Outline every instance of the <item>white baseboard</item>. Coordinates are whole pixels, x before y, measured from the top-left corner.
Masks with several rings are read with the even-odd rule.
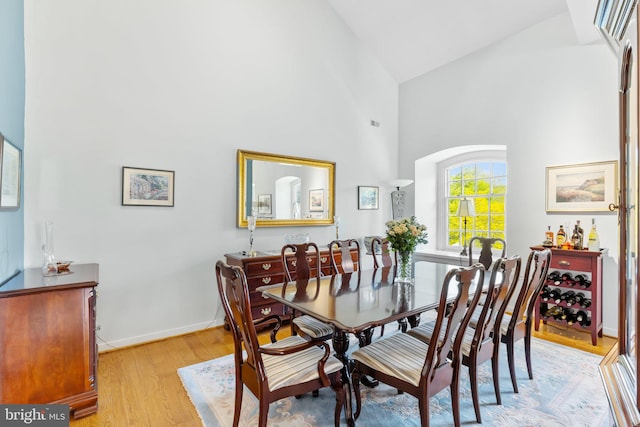
[[[97,331],[98,353],[103,352],[159,340],[171,337],[190,333],[213,327],[221,326],[224,322],[222,319],[214,319],[216,320],[189,325],[178,328],[160,331],[149,334],[111,341],[104,341],[100,336],[100,331]]]

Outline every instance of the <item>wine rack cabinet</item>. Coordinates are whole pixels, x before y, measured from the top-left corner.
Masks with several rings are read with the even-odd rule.
[[[534,312],[534,330],[539,331],[540,320],[544,324],[553,323],[580,330],[590,332],[592,344],[597,346],[597,338],[602,336],[602,252],[582,250],[565,250],[552,248],[552,258],[546,285],[551,289],[555,289],[564,294],[570,291],[577,293],[583,293],[586,298],[590,299],[591,303],[588,307],[583,307],[579,304],[570,304],[563,300],[559,302],[551,299],[544,301],[544,291],[538,295]],[[576,314],[580,310],[588,319],[581,322],[571,322],[571,315],[569,321],[551,316],[546,318],[542,315],[553,307],[558,307],[551,311],[558,312],[564,310],[566,314],[568,310]],[[561,275],[567,273],[574,278],[579,275],[591,280],[590,286],[585,287],[570,280],[552,280],[550,276],[556,271]],[[542,250],[542,247],[537,246],[530,249]]]

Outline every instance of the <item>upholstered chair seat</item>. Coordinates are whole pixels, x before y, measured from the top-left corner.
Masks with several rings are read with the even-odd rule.
[[[297,330],[301,332],[302,335],[312,339],[318,339],[333,335],[333,328],[331,325],[318,320],[310,316],[304,315],[293,318],[293,322]]]
[[[317,347],[311,347],[300,352],[285,356],[278,356],[263,354],[262,358],[270,391],[274,391],[281,388],[319,379],[318,368],[318,360],[323,357],[324,351]],[[300,344],[304,344],[308,341],[299,336],[290,336],[274,343],[263,345],[262,348],[281,348],[294,346]],[[334,356],[330,356],[325,363],[324,371],[327,375],[341,370],[344,364]]]

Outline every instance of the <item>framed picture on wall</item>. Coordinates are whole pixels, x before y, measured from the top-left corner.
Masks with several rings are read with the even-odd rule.
[[[609,211],[609,204],[617,203],[617,161],[602,162],[550,167],[546,167],[546,212],[576,212],[599,211]]]
[[[321,212],[325,210],[325,206],[324,189],[316,189],[312,190],[309,190],[309,212]]]
[[[122,205],[137,206],[155,206],[174,207],[174,171],[127,167],[123,167],[122,174]]]
[[[259,195],[258,196],[258,214],[266,215],[272,213],[272,195],[270,194],[261,194]]]
[[[358,210],[375,210],[379,208],[379,187],[375,186],[358,186]]]
[[[19,209],[21,196],[20,191],[21,165],[21,150],[11,143],[0,134],[0,209],[7,210]]]

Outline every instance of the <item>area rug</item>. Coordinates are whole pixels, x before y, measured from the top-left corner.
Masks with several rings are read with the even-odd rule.
[[[606,396],[598,372],[599,356],[535,338],[532,342],[534,379],[529,381],[525,362],[523,341],[516,343],[516,362],[519,393],[514,393],[510,380],[504,345],[501,346],[500,363],[500,378],[502,405],[497,405],[493,388],[490,362],[483,363],[479,370],[479,392],[483,426],[523,427],[527,426],[546,427],[588,426],[600,427],[613,425]],[[178,374],[205,427],[226,427],[232,425],[234,405],[234,369],[232,355],[178,369]],[[408,394],[397,394],[396,390],[382,384],[372,389],[363,386],[363,408],[356,425],[368,427],[389,426],[420,426],[417,400]],[[287,427],[329,427],[334,425],[333,418],[335,395],[330,389],[323,389],[317,398],[308,394],[299,399],[289,398],[270,404],[268,426]],[[430,426],[453,426],[449,389],[446,389],[430,399]],[[461,421],[463,425],[477,425],[472,402],[467,368],[463,367],[461,378]],[[245,387],[240,426],[251,427],[257,425],[258,407],[256,398]]]

